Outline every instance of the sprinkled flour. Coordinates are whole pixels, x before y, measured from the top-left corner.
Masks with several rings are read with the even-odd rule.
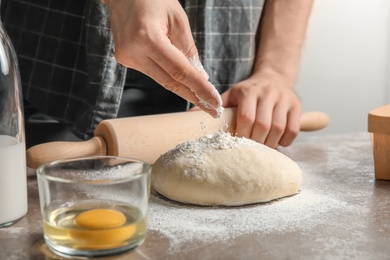
[[[200,72],[201,72],[201,73],[205,78],[206,79],[208,80],[209,78],[209,76],[206,71],[205,71],[203,66],[200,61],[196,56],[195,54],[193,57],[189,57],[187,58],[191,65]]]
[[[215,88],[214,89],[214,95],[218,97],[219,101],[219,105],[217,109],[216,107],[216,116],[217,118],[221,118],[223,114],[224,108],[222,106],[222,101],[221,97]],[[204,100],[197,96],[199,100],[200,105],[205,108],[210,109],[212,109],[212,107]]]
[[[176,203],[168,200],[153,192],[151,196],[148,219],[149,230],[157,231],[168,238],[170,242],[170,250],[180,250],[180,248],[190,242],[203,243],[210,243],[214,241],[219,241],[223,243],[228,243],[239,236],[257,233],[265,234],[291,232],[297,231],[304,232],[309,232],[331,217],[333,213],[339,210],[349,208],[353,213],[356,208],[343,201],[323,192],[323,191],[314,187],[310,188],[304,187],[299,194],[269,203],[230,208],[226,207],[200,207]]]
[[[244,145],[249,146],[253,146],[258,144],[251,139],[236,137],[230,134],[223,131],[220,131],[215,133],[206,135],[199,138],[195,140],[190,140],[186,142],[179,144],[175,148],[170,150],[161,156],[162,162],[169,164],[174,160],[181,157],[185,156],[189,159],[192,164],[198,166],[204,163],[203,158],[204,154],[212,152],[216,150],[222,150],[236,148]]]

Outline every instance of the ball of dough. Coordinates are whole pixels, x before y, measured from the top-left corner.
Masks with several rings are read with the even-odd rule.
[[[234,137],[224,131],[204,136],[196,140],[186,142],[160,156],[154,164],[152,172],[152,184],[156,191],[166,197],[175,201],[199,205],[217,206],[215,205],[234,206],[264,202],[295,194],[300,188],[303,178],[301,169],[293,160],[276,150],[246,138]]]

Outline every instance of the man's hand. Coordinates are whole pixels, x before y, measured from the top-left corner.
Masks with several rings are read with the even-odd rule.
[[[313,2],[313,0],[267,0],[259,29],[257,53],[252,75],[245,80],[238,83],[222,95],[224,107],[237,106],[237,125],[236,129],[237,135],[247,137],[271,147],[284,146],[290,145],[298,134],[300,127],[301,103],[294,91],[294,87],[299,65],[301,51]]]
[[[283,146],[287,146],[291,144],[298,134],[300,129],[301,104],[299,99],[292,89],[284,85],[277,79],[269,79],[265,77],[258,78],[251,77],[241,82],[240,82],[222,94],[223,103],[225,107],[237,107],[237,117],[236,134],[237,136],[249,138],[273,148],[275,148],[279,145]]]
[[[110,20],[115,46],[115,57],[120,64],[139,71],[150,77],[164,87],[199,107],[215,117],[219,114],[215,110],[221,106],[220,96],[212,84],[207,81],[208,77],[199,61],[198,52],[193,39],[187,17],[182,7],[178,1],[166,0],[105,0],[110,14]]]

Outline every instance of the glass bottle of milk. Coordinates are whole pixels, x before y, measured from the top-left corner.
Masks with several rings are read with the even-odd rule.
[[[25,152],[25,142],[24,121],[21,84],[17,59],[12,45],[8,36],[0,20],[0,228],[11,225],[27,214],[27,178]]]

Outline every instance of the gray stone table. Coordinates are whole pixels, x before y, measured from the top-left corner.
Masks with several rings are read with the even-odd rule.
[[[304,182],[299,194],[269,203],[230,208],[212,207],[198,207],[172,202],[152,192],[148,220],[149,229],[145,242],[136,250],[119,255],[97,259],[290,259],[390,259],[390,181],[375,181],[371,145],[368,132],[320,136],[302,138],[291,146],[280,150],[299,164],[304,173]],[[36,178],[31,171],[28,178],[29,210],[27,215],[13,226],[0,229],[0,259],[63,259],[50,252],[43,239]]]

